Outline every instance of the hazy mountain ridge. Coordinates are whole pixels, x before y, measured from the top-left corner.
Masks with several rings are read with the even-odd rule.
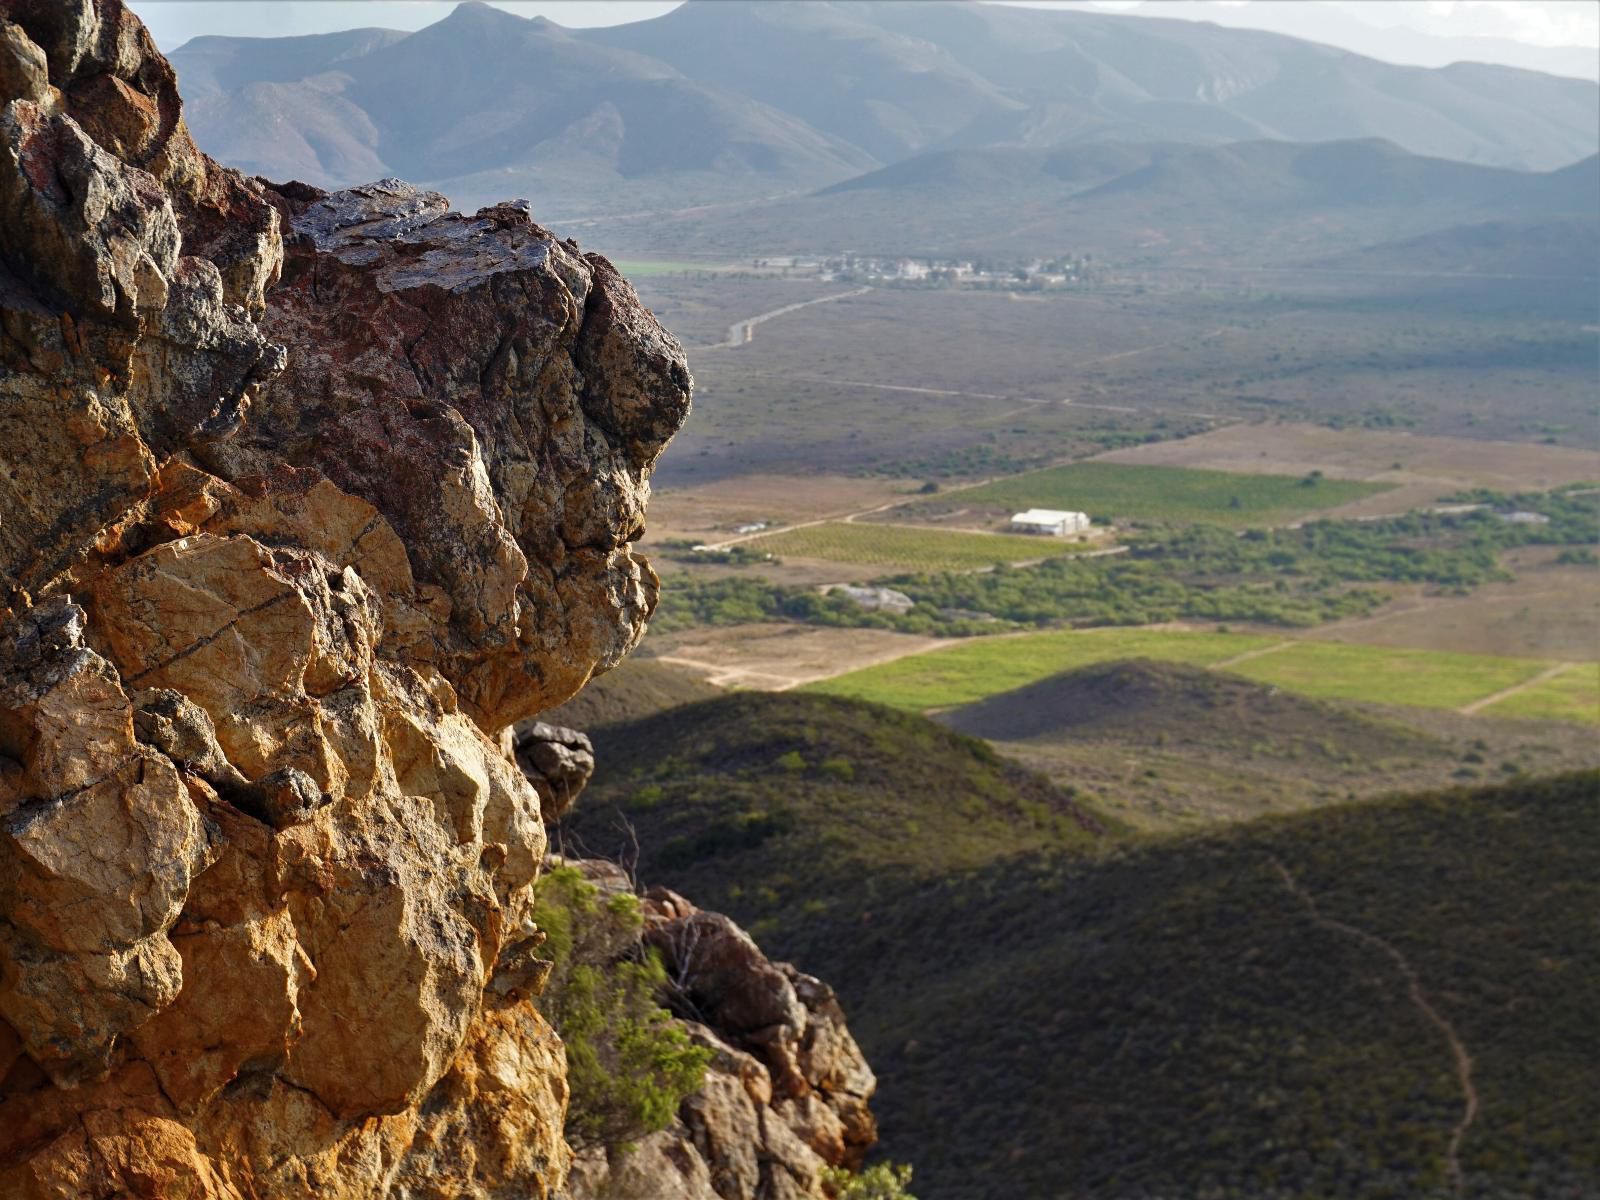
[[[822,187],[929,152],[1095,142],[1328,141],[1383,138],[1413,153],[1518,169],[1552,169],[1593,153],[1600,144],[1600,88],[1588,82],[1472,63],[1437,69],[1400,67],[1280,35],[1179,21],[954,3],[691,3],[661,18],[601,29],[572,30],[472,3],[413,35],[375,29],[290,39],[197,38],[172,55],[192,100],[188,116],[200,142],[249,170],[341,185],[388,173],[428,180],[468,205],[519,187],[556,204],[626,199],[613,192],[695,200],[737,198],[743,186],[799,190]]]

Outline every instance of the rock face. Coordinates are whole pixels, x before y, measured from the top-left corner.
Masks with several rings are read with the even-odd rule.
[[[877,1081],[847,1027],[835,995],[827,985],[785,963],[771,963],[745,931],[724,915],[705,912],[669,889],[653,888],[643,896],[644,941],[660,953],[672,989],[666,999],[694,1042],[714,1052],[702,1088],[682,1103],[675,1123],[624,1153],[584,1152],[575,1161],[563,1200],[813,1200],[828,1193],[822,1176],[828,1167],[857,1168],[876,1139],[876,1123],[867,1105]],[[602,890],[632,892],[627,875],[611,864],[593,860],[575,863]]]
[[[566,698],[634,645],[656,600],[656,577],[629,546],[641,530],[652,462],[688,412],[690,384],[682,353],[606,261],[553,238],[515,204],[455,215],[440,197],[391,180],[335,195],[248,180],[200,155],[184,128],[173,72],[119,0],[0,0],[0,1196],[525,1198],[559,1190],[567,1169],[563,1049],[526,995],[531,890],[545,850],[541,816],[563,763],[530,780],[513,759],[510,724]]]

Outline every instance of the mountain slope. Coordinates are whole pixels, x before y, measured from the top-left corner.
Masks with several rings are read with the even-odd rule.
[[[961,3],[932,5],[874,0],[838,6],[884,29],[926,40],[980,75],[1004,82],[1027,106],[1068,105],[1094,116],[1122,138],[1138,129],[1144,137],[1205,141],[1271,138],[1311,142],[1381,136],[1417,153],[1527,169],[1552,169],[1592,152],[1600,134],[1595,84],[1509,68],[1468,63],[1436,70],[1397,66],[1296,38],[1199,22]]]
[[[1337,746],[1341,758],[1354,754],[1369,759],[1420,751],[1427,741],[1408,729],[1376,722],[1347,708],[1324,703],[1230,674],[1182,664],[1136,659],[1107,662],[1071,671],[940,714],[939,722],[971,736],[1010,742],[1116,736],[1146,743],[1158,737],[1164,742],[1236,745],[1265,740]]]
[[[586,31],[583,36],[592,43],[632,50],[672,64],[688,76],[720,84],[781,109],[888,162],[957,133],[975,121],[1024,110],[1024,104],[1005,95],[1003,82],[967,69],[941,47],[874,23],[870,13],[845,5],[796,0],[763,0],[762,4],[690,2],[655,20]]]
[[[1511,1200],[1584,1194],[1600,1167],[1590,1130],[1600,1118],[1600,1043],[1586,1003],[1600,979],[1592,916],[1600,897],[1600,773],[1347,805],[1089,854],[1036,839],[1037,852],[1010,853],[993,837],[961,869],[951,859],[895,869],[883,846],[939,847],[966,823],[992,835],[997,808],[974,802],[966,778],[924,780],[944,764],[901,743],[902,777],[866,776],[792,833],[744,848],[724,832],[752,811],[738,770],[767,771],[767,751],[808,745],[809,714],[764,706],[741,721],[736,701],[650,728],[680,755],[658,776],[631,779],[630,734],[618,730],[600,756],[624,761],[580,806],[578,826],[617,833],[613,799],[633,794],[626,813],[640,833],[640,873],[676,887],[712,885],[735,918],[757,924],[764,943],[805,969],[825,965],[878,1076],[884,1153],[913,1162],[926,1193],[956,1200],[1017,1196],[1142,1200],[1155,1195],[1215,1196]],[[876,722],[856,714],[856,746],[890,747]],[[730,718],[732,747],[762,746],[756,759],[730,772],[742,750],[717,751]],[[702,858],[682,854],[718,830]]]
[[[599,727],[636,720],[688,704],[718,697],[724,692],[689,670],[646,658],[631,657],[609,672],[591,679],[577,696],[555,708],[539,714],[539,720],[592,733]]]
[[[361,182],[377,170],[440,186],[468,205],[525,188],[543,203],[617,207],[721,202],[827,185],[924,152],[1012,147],[1056,149],[1087,142],[1165,143],[1314,142],[1383,139],[1414,154],[1520,169],[1560,168],[1600,148],[1600,87],[1588,82],[1471,63],[1435,70],[1393,65],[1278,35],[1198,23],[965,3],[692,1],[659,19],[572,32],[541,18],[526,20],[474,0],[434,25],[409,35],[379,29],[285,39],[198,38],[171,56],[191,100],[188,118],[200,142],[247,169],[334,185]],[[1062,180],[1088,186],[1113,176],[1067,173]]]
[[[1448,275],[1525,276],[1553,280],[1593,280],[1600,272],[1600,217],[1572,218],[1542,220],[1503,220],[1454,226],[1409,239],[1375,245],[1316,261],[1319,268],[1350,271],[1395,272],[1435,272]]]
[[[873,166],[873,158],[765,105],[685,77],[665,63],[585,42],[544,19],[526,20],[481,3],[466,3],[434,26],[400,38],[371,38],[361,54],[333,45],[279,48],[249,44],[262,39],[200,39],[172,55],[182,80],[193,70],[206,90],[188,109],[196,139],[255,172],[333,185],[363,181],[374,171],[441,185],[465,205],[500,195],[506,186],[530,187],[540,199],[554,192],[587,197],[620,180],[702,175],[733,181],[750,176],[813,185]],[[522,172],[514,181],[450,184],[509,171]],[[352,152],[353,138],[369,157]]]
[[[838,889],[891,889],[898,878],[932,878],[1047,846],[1087,847],[1101,838],[1104,823],[1063,789],[1002,759],[986,743],[949,731],[917,715],[811,693],[732,693],[592,731],[598,766],[586,795],[559,826],[564,843],[604,857],[626,858],[643,848],[643,861],[673,872],[653,875],[718,907],[742,897],[746,925],[810,902],[827,904]]]

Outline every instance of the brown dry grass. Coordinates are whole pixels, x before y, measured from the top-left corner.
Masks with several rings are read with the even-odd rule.
[[[915,485],[906,481],[832,475],[791,475],[748,474],[693,486],[657,490],[649,507],[649,541],[688,538],[700,541],[723,541],[732,536],[733,526],[745,522],[768,520],[784,525],[841,516],[904,500],[914,492]]]
[[[1384,646],[1558,660],[1592,660],[1600,654],[1600,575],[1592,567],[1558,566],[1553,561],[1558,551],[1547,547],[1527,547],[1508,553],[1502,560],[1518,576],[1513,582],[1483,584],[1467,596],[1426,596],[1420,588],[1407,588],[1376,615],[1327,625],[1304,633],[1304,637]]]
[[[698,629],[647,640],[645,652],[656,659],[694,671],[722,686],[760,690],[783,690],[849,671],[949,645],[949,641],[871,629],[823,628],[774,623],[715,629]]]

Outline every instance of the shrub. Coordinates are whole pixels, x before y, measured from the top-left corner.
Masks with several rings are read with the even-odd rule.
[[[711,1051],[692,1044],[683,1030],[655,1000],[667,981],[658,957],[643,950],[638,937],[643,924],[636,898],[624,894],[606,898],[575,869],[563,867],[549,871],[537,885],[535,919],[547,936],[543,955],[555,965],[539,1004],[565,1042],[571,1091],[566,1134],[572,1145],[620,1148],[670,1124],[683,1098],[700,1088]]]
[[[853,781],[855,777],[855,769],[850,759],[845,757],[832,757],[823,761],[818,769],[823,776],[845,782]]]
[[[830,1169],[824,1176],[825,1185],[835,1190],[837,1200],[917,1200],[907,1189],[912,1176],[912,1168],[907,1164],[879,1163],[855,1175],[841,1169]]]

